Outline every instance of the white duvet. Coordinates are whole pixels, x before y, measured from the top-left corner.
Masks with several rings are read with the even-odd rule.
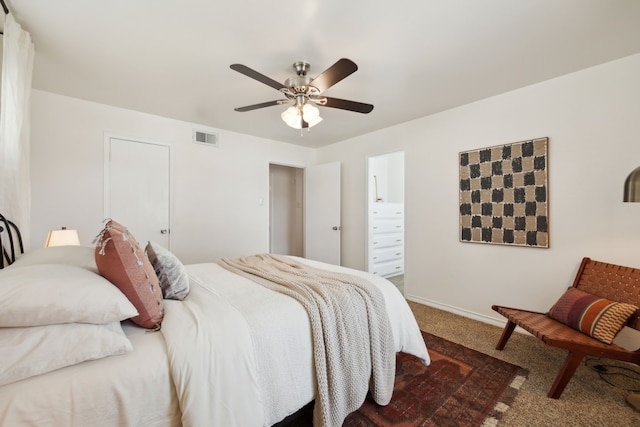
[[[270,426],[314,400],[314,381],[311,332],[308,317],[302,306],[290,297],[267,289],[244,277],[234,274],[213,263],[187,265],[191,280],[191,294],[183,301],[166,301],[162,330],[167,346],[170,369],[178,398],[184,426],[199,426],[203,425],[233,427]],[[300,262],[316,267],[365,277],[377,286],[384,296],[391,324],[396,350],[415,355],[428,365],[429,359],[426,347],[414,317],[402,295],[390,282],[371,274],[303,259],[295,258]]]
[[[81,363],[0,387],[0,426],[80,426],[84,427],[125,426],[151,426],[155,427],[194,426],[231,427],[271,426],[314,399],[314,378],[310,326],[307,314],[301,305],[288,296],[267,289],[250,280],[234,274],[214,263],[186,266],[191,276],[191,294],[183,301],[165,300],[165,316],[161,331],[151,332],[124,321],[123,327],[134,349],[129,353]],[[428,364],[429,358],[419,328],[404,298],[390,282],[367,273],[296,258],[300,262],[317,267],[366,277],[382,291],[392,327],[395,350],[413,354]]]

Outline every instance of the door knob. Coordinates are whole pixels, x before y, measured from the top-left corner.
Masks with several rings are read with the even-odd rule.
[[[162,234],[166,234],[168,233],[168,229],[161,229],[160,232]]]
[[[338,226],[334,226],[333,225],[332,230],[336,231],[340,230],[340,227]]]

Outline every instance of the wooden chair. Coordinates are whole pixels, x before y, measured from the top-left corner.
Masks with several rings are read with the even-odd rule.
[[[558,399],[584,357],[588,355],[640,364],[640,350],[629,351],[615,344],[606,344],[548,317],[542,313],[494,305],[491,308],[508,319],[496,349],[501,351],[505,346],[516,326],[519,326],[535,336],[547,345],[567,350],[568,354],[548,394],[550,398]],[[574,281],[573,287],[588,293],[617,302],[624,302],[640,307],[640,269],[626,267],[592,260],[584,257]],[[637,310],[626,325],[640,330],[640,323]]]

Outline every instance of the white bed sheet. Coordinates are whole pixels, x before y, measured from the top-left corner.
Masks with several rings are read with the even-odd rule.
[[[161,332],[150,332],[129,322],[123,322],[123,328],[133,345],[134,351],[126,354],[85,362],[0,387],[0,426],[32,426],[42,427],[79,426],[87,427],[128,426],[171,427],[181,425],[180,414],[175,391],[170,377],[165,342]]]

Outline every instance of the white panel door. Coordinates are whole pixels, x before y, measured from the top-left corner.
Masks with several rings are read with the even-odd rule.
[[[148,241],[153,241],[170,250],[170,146],[131,140],[107,136],[105,140],[105,218],[110,218],[126,226],[144,249]]]
[[[305,258],[312,259],[340,266],[340,244],[341,234],[340,230],[341,208],[341,163],[335,162],[305,168],[304,182],[305,240]]]

